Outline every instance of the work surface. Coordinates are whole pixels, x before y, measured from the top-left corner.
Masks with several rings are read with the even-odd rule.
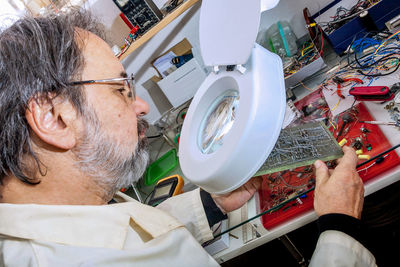
[[[229,247],[212,256],[221,263],[233,258],[301,227],[317,219],[315,212],[311,209],[289,219],[267,231],[259,217],[232,230],[228,235],[229,239]],[[365,182],[365,196],[369,195],[400,180],[400,166],[396,166],[386,171],[384,170]],[[229,214],[229,228],[242,224],[246,219],[251,218],[260,213],[259,202],[259,195],[251,200],[241,209]],[[374,119],[378,121],[391,121],[391,118],[385,106],[382,102],[363,102],[365,106]],[[391,146],[396,145],[400,143],[400,129],[393,126],[382,125],[378,127],[386,137]],[[353,100],[340,101],[331,94],[324,94],[333,99],[326,99],[331,104],[330,108],[336,115],[344,111],[353,105]],[[321,80],[327,78],[323,75],[320,75],[307,82],[307,90],[303,87],[297,88],[295,92],[299,99],[311,93],[308,89],[317,90]],[[368,85],[391,85],[400,81],[399,72],[396,72],[390,75],[377,79],[368,80]],[[400,149],[396,149],[397,154],[400,154]]]

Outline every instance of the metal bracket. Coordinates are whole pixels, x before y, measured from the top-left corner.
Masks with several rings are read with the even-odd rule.
[[[219,66],[213,66],[213,72],[216,74],[220,73],[219,72]]]
[[[240,64],[238,64],[236,68],[241,74],[244,74],[245,73],[247,69]]]

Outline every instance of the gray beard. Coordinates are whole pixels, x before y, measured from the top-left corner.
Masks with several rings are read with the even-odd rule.
[[[94,112],[90,111],[84,116],[87,120],[85,126],[85,131],[78,147],[72,150],[77,159],[76,165],[79,170],[92,178],[102,192],[99,192],[108,203],[117,191],[124,187],[128,187],[139,180],[143,175],[148,165],[149,159],[147,138],[141,139],[138,137],[138,142],[136,146],[135,151],[131,151],[125,146],[108,136],[102,129],[98,118]],[[143,129],[148,128],[147,122],[142,119],[138,119],[138,136]]]

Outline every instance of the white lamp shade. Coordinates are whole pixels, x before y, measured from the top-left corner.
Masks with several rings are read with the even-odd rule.
[[[222,71],[218,74],[212,73],[208,76],[200,87],[192,101],[187,113],[183,126],[180,139],[179,156],[180,166],[186,178],[210,193],[221,194],[231,192],[245,183],[256,173],[265,161],[275,145],[281,131],[286,107],[286,98],[282,64],[281,58],[257,44],[255,44],[249,61],[244,65],[248,70],[244,75],[237,71]]]
[[[261,0],[261,12],[272,9],[273,8],[278,4],[280,0]]]

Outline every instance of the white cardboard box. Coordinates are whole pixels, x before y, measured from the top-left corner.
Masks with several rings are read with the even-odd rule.
[[[286,88],[289,88],[294,86],[298,83],[302,81],[306,78],[312,75],[325,67],[326,67],[326,65],[322,57],[317,58],[317,59],[305,66],[295,73],[285,78],[285,84]]]
[[[221,251],[228,248],[229,246],[229,234],[227,233],[215,239],[209,241],[204,244],[203,245],[204,248],[211,256],[216,254]],[[220,223],[219,227],[218,225],[214,225],[213,228],[216,227],[217,229],[213,234],[215,235],[221,233],[226,230],[228,229],[228,220],[224,220]]]
[[[157,82],[162,91],[174,107],[178,107],[193,97],[206,77],[206,74],[202,67],[199,65],[195,58],[194,58],[189,61],[163,79]]]

